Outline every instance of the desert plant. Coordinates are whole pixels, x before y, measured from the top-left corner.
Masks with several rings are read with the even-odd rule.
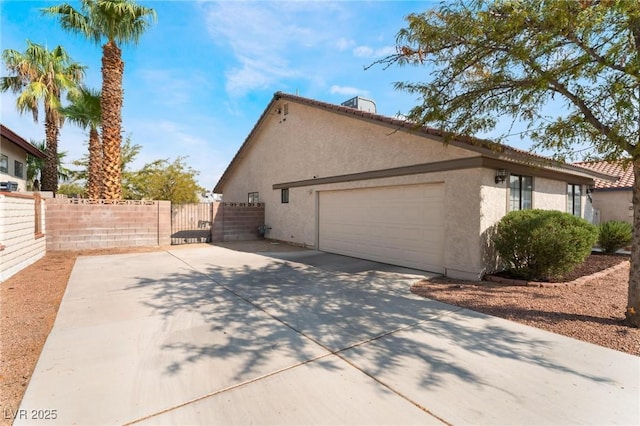
[[[632,239],[632,226],[629,222],[611,220],[601,224],[598,228],[598,244],[604,253],[612,254],[631,243]]]
[[[564,212],[547,210],[522,210],[509,212],[498,224],[494,242],[496,248],[507,270],[515,277],[532,280],[538,280],[560,275],[570,271],[585,260],[597,238],[597,228],[585,220]]]

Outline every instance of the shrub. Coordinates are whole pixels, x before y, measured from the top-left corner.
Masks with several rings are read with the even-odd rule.
[[[612,220],[604,223],[599,226],[598,243],[604,253],[613,253],[629,244],[632,240],[632,226],[630,223],[622,221],[616,221]]]
[[[584,261],[590,253],[598,235],[597,228],[585,220],[564,212],[545,210],[523,210],[509,212],[498,224],[494,241],[495,246],[506,268],[513,276],[530,280],[538,280],[560,275],[570,271],[576,266]]]

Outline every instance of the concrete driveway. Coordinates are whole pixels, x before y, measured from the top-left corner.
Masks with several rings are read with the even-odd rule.
[[[414,296],[408,290],[416,275],[365,266],[346,266],[362,272],[344,272],[323,264],[316,266],[212,246],[150,253],[78,258],[57,318],[23,400],[16,424],[205,424],[637,424],[640,413],[639,402],[640,358],[471,311]],[[307,261],[318,253],[278,255]]]

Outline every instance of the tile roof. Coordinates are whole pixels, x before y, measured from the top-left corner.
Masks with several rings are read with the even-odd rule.
[[[420,134],[434,136],[446,139],[447,143],[468,149],[472,149],[497,158],[502,158],[522,164],[540,166],[553,169],[559,169],[565,172],[589,176],[595,179],[596,177],[613,180],[611,176],[591,169],[568,163],[563,163],[548,157],[515,148],[488,140],[462,135],[449,134],[443,131],[425,126],[421,126],[409,121],[368,112],[345,106],[333,104],[286,93],[280,92],[275,93],[271,101],[262,114],[214,188],[214,192],[222,192],[222,187],[235,165],[240,160],[245,149],[260,125],[265,119],[273,105],[278,101],[282,99],[291,101],[338,113],[354,116],[370,121],[379,122]]]
[[[575,164],[594,171],[618,177],[618,181],[613,182],[606,181],[595,178],[595,189],[632,189],[634,182],[634,178],[633,167],[630,163],[626,164],[620,161],[616,162],[604,161],[592,161],[588,162],[580,162]]]

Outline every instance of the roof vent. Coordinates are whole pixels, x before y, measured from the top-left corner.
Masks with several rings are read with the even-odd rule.
[[[370,100],[357,96],[350,99],[340,105],[352,108],[371,113],[376,113],[376,105],[374,101]]]

